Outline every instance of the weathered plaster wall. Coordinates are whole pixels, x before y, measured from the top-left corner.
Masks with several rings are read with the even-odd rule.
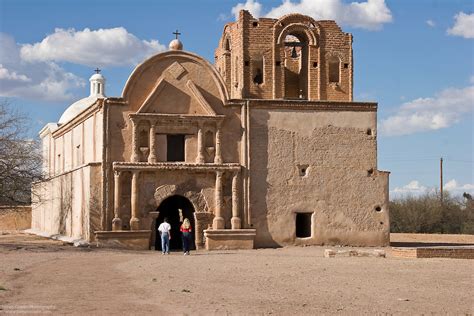
[[[34,184],[33,188],[32,219],[32,228],[51,235],[58,234],[76,238],[81,238],[89,241],[93,236],[92,232],[99,229],[100,221],[101,180],[100,164],[83,166],[41,182]]]
[[[96,110],[85,114],[82,120],[78,122],[72,121],[58,128],[56,124],[54,124],[57,129],[51,130],[48,124],[40,134],[42,142],[43,170],[46,177],[51,177],[90,162],[96,162],[101,161],[102,153],[102,121],[103,115],[101,111]]]
[[[325,112],[306,110],[252,109],[250,113],[250,199],[253,227],[257,229],[256,246],[273,246],[289,244],[340,244],[363,245],[382,245],[388,242],[389,223],[388,214],[388,174],[378,172],[376,164],[376,112]],[[312,213],[311,238],[296,238],[295,216],[297,212]],[[305,173],[301,173],[301,169],[306,169]]]

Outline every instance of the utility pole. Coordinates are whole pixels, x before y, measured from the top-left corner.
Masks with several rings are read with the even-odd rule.
[[[443,202],[443,159],[441,156],[440,161],[440,200],[442,204]]]

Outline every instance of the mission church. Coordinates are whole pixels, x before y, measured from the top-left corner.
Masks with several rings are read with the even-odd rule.
[[[168,51],[154,55],[136,67],[128,79],[120,97],[108,97],[105,93],[105,78],[99,71],[90,78],[90,95],[68,107],[57,123],[49,123],[41,131],[45,179],[33,186],[32,227],[34,231],[51,235],[58,234],[84,240],[102,247],[120,247],[132,249],[159,249],[156,229],[165,216],[169,218],[173,236],[179,236],[178,227],[183,218],[189,218],[193,227],[194,248],[203,249],[243,249],[292,245],[311,245],[334,244],[360,246],[381,246],[389,244],[388,188],[389,172],[377,170],[377,103],[353,101],[353,66],[352,35],[343,32],[334,21],[317,21],[307,15],[291,14],[278,19],[264,18],[256,19],[248,11],[241,11],[237,20],[225,26],[215,52],[214,66],[198,55],[185,51],[178,37],[171,42]],[[172,247],[180,247],[176,237]]]

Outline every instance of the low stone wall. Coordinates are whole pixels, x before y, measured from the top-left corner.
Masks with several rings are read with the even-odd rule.
[[[31,228],[31,206],[0,206],[0,231],[23,230]]]
[[[442,258],[465,259],[474,259],[474,247],[428,247],[426,248],[392,248],[391,253],[393,257],[404,258]]]

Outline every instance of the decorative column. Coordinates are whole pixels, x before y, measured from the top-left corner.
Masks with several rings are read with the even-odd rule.
[[[223,186],[222,182],[223,172],[221,171],[217,171],[216,173],[215,194],[215,216],[213,220],[213,229],[224,229],[224,219],[222,216],[223,193],[222,186]]]
[[[204,138],[203,127],[201,122],[199,122],[198,125],[198,148],[197,161],[195,162],[199,163],[203,163],[205,162],[204,147]]]
[[[138,162],[139,160],[140,155],[139,150],[139,138],[138,127],[138,123],[136,119],[131,117],[130,119],[132,123],[132,148],[131,161],[134,162]]]
[[[131,192],[131,210],[130,229],[133,230],[139,230],[139,225],[140,221],[138,217],[138,210],[139,198],[138,189],[139,171],[134,170],[133,172],[132,170]]]
[[[155,163],[157,159],[156,154],[156,126],[157,122],[156,121],[152,121],[151,123],[150,121],[149,140],[149,151],[148,162],[151,163]]]
[[[241,227],[241,220],[239,216],[240,210],[239,211],[240,199],[240,181],[239,172],[235,172],[233,176],[232,183],[232,209],[231,228],[234,229],[240,229]]]
[[[219,164],[220,164],[224,161],[222,161],[221,148],[221,122],[218,122],[215,136],[215,156],[214,163]]]
[[[112,229],[113,231],[117,231],[122,229],[122,221],[120,218],[120,213],[121,199],[122,193],[120,171],[115,171],[114,174],[114,217],[112,221]]]

